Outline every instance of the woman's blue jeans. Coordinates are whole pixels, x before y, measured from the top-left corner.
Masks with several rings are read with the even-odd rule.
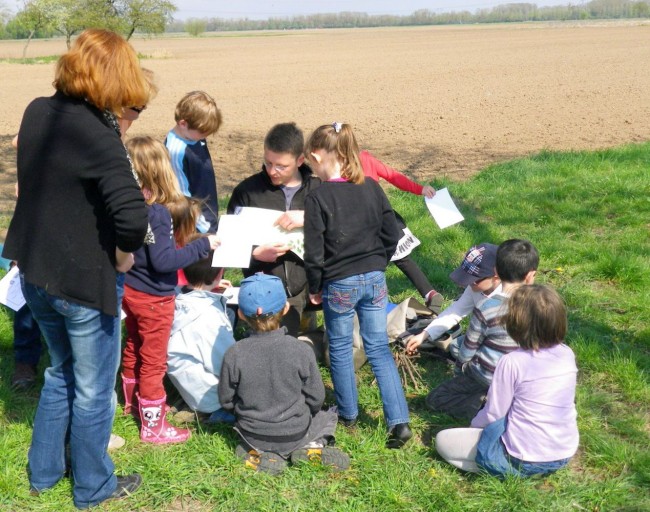
[[[44,383],[35,417],[31,445],[28,456],[31,487],[39,492],[52,487],[63,477],[66,470],[65,450],[69,442],[74,504],[79,508],[85,508],[99,503],[110,497],[117,485],[113,463],[106,452],[112,427],[116,401],[114,392],[120,352],[120,316],[110,316],[96,310],[48,294],[44,289],[25,282],[21,274],[23,292],[30,308],[40,327],[48,347],[51,366],[45,370]],[[124,274],[118,274],[117,284],[118,314],[123,292]]]
[[[387,328],[387,290],[384,272],[374,271],[324,283],[323,291],[323,309],[329,342],[331,373],[339,415],[346,419],[355,419],[358,414],[358,397],[353,360],[353,336],[354,314],[358,315],[361,335],[365,352],[377,381],[383,404],[384,415],[389,428],[397,424],[409,422],[408,409],[399,375],[388,343]]]

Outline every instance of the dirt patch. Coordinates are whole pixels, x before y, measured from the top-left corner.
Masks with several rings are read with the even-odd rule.
[[[292,31],[263,34],[231,34],[225,37],[137,39],[131,42],[144,57],[143,64],[155,72],[161,92],[129,132],[162,138],[173,123],[174,104],[185,92],[202,88],[216,97],[226,119],[222,130],[209,141],[221,194],[228,194],[239,181],[260,167],[263,135],[274,123],[294,120],[307,132],[324,123],[336,120],[352,123],[362,146],[420,182],[440,175],[463,179],[490,163],[545,150],[594,149],[650,139],[650,103],[647,96],[650,25],[640,21],[586,24],[531,24],[485,26]],[[31,65],[0,63],[2,115],[0,119],[0,214],[12,211],[15,160],[9,141],[17,131],[24,108],[32,98],[52,93],[53,64]],[[32,42],[27,56],[50,55],[64,51],[63,40]],[[0,57],[20,57],[23,43],[1,41]]]

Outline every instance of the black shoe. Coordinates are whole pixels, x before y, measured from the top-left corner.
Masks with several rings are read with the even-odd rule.
[[[409,427],[409,423],[404,423],[393,426],[389,431],[388,439],[385,447],[392,449],[398,449],[402,447],[412,436],[412,432]]]
[[[36,380],[36,366],[34,365],[23,363],[16,363],[15,370],[11,380],[11,388],[16,391],[24,391],[35,385]]]
[[[139,488],[142,483],[142,478],[140,474],[135,473],[130,475],[117,477],[117,486],[114,492],[107,498],[111,500],[125,498],[129,496]]]
[[[338,418],[338,423],[348,428],[350,428],[354,427],[357,423],[357,418],[349,419],[343,417],[339,415]]]

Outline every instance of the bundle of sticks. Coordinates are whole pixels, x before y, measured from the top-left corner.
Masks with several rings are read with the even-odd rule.
[[[417,364],[416,361],[420,358],[420,354],[416,353],[412,355],[408,355],[404,349],[398,344],[393,344],[392,349],[393,355],[402,383],[405,388],[411,387],[418,391],[422,390],[422,383],[423,379]]]

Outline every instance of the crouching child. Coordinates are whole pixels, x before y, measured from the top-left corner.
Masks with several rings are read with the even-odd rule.
[[[212,251],[209,257],[200,260],[184,268],[184,273],[188,283],[176,298],[174,318],[168,347],[167,374],[187,405],[194,411],[210,415],[208,422],[234,422],[234,417],[222,409],[218,399],[219,376],[223,358],[227,350],[235,344],[233,329],[228,314],[226,297],[210,290],[219,289],[230,282],[222,280],[223,269],[211,267]]]
[[[343,470],[349,468],[349,456],[333,446],[337,417],[336,409],[321,410],[325,396],[325,390],[313,351],[308,345],[286,334],[286,328],[280,326],[281,318],[287,313],[289,306],[282,282],[278,277],[258,273],[241,281],[238,316],[248,323],[253,331],[250,337],[241,340],[228,350],[222,364],[219,389],[219,397],[222,408],[233,413],[236,419],[234,428],[241,438],[241,444],[237,446],[236,453],[249,468],[273,474],[280,474],[291,460],[293,464],[302,461],[319,462],[336,470]]]

